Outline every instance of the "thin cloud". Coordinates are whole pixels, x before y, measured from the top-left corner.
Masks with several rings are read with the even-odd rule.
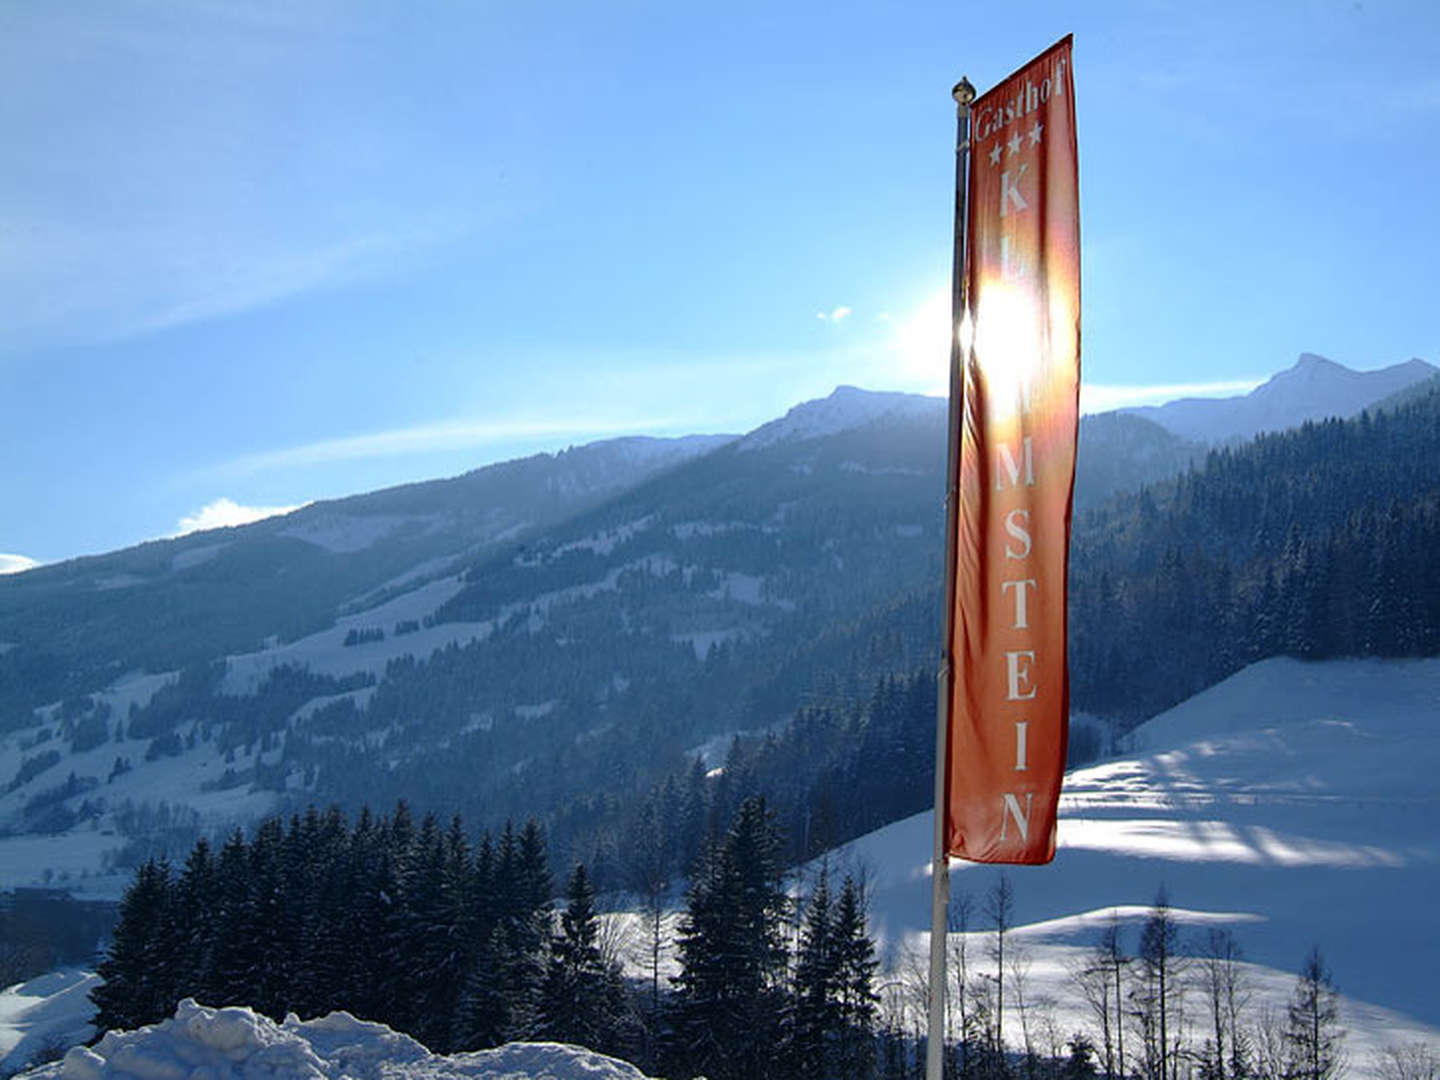
[[[1197,397],[1217,398],[1243,395],[1253,390],[1264,382],[1262,377],[1196,383],[1136,385],[1081,384],[1081,411],[1086,414],[1133,406],[1156,405],[1182,398]]]
[[[301,507],[297,506],[267,507],[241,505],[228,498],[223,497],[208,504],[195,513],[181,518],[177,524],[176,536],[183,536],[194,532],[248,524],[270,517],[289,513]]]
[[[0,230],[23,237],[0,256],[0,287],[19,301],[0,322],[0,346],[39,341],[73,342],[121,340],[191,323],[261,308],[299,294],[396,275],[465,232],[467,226],[457,222],[414,223],[351,235],[300,239],[270,236],[240,237],[225,229],[167,233],[162,237],[136,238],[129,227],[100,224],[87,232],[64,225],[20,228],[0,216]]]
[[[676,426],[672,419],[651,417],[596,421],[575,419],[503,421],[459,421],[432,424],[318,441],[282,449],[241,456],[207,471],[230,476],[245,476],[269,471],[368,459],[401,457],[465,449],[520,439],[594,437],[668,430]]]
[[[266,307],[298,295],[379,279],[403,277],[512,212],[499,186],[458,188],[452,172],[388,149],[379,126],[341,124],[342,105],[321,95],[296,136],[277,140],[273,120],[317,69],[377,46],[379,23],[353,5],[322,3],[307,5],[142,5],[143,10],[79,12],[66,5],[33,5],[6,22],[14,61],[0,77],[0,89],[24,87],[28,106],[7,129],[7,160],[0,209],[0,350],[109,342]],[[55,139],[55,117],[65,117],[65,139]],[[77,77],[53,78],[58,69]]]
[[[18,554],[0,553],[0,575],[19,573],[41,565],[37,560]]]
[[[850,316],[853,312],[851,307],[844,305],[839,305],[828,312],[821,311],[816,313],[816,318],[823,321],[841,322]]]

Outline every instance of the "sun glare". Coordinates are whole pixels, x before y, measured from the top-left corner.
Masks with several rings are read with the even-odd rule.
[[[1013,415],[1021,410],[1038,375],[1043,343],[1038,332],[1034,299],[1001,282],[989,282],[981,292],[983,297],[976,321],[975,354],[985,374],[991,404],[997,418]]]
[[[948,393],[949,383],[950,321],[951,317],[949,291],[941,289],[933,294],[901,321],[896,330],[894,342],[897,358],[898,374],[905,389],[931,394],[944,395]]]

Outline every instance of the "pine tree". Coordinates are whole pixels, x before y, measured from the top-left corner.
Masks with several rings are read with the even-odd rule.
[[[834,920],[828,882],[828,870],[823,869],[805,911],[796,963],[791,1043],[795,1075],[806,1080],[821,1080],[830,1075],[837,1052],[842,1021],[839,1014],[838,965]]]
[[[560,918],[560,931],[553,943],[541,995],[539,1033],[545,1039],[576,1044],[604,1052],[618,1050],[624,1010],[623,987],[617,965],[606,962],[598,945],[599,925],[594,906],[594,892],[584,865],[577,864],[566,885],[566,908]]]
[[[97,1010],[92,1022],[97,1030],[131,1029],[167,1018],[174,1010],[169,984],[170,966],[166,950],[166,933],[171,912],[171,886],[169,866],[164,860],[149,860],[141,865],[121,901],[118,920],[106,958],[99,965],[97,971],[103,981],[89,995]]]
[[[201,836],[192,850],[174,890],[175,900],[167,934],[167,948],[176,969],[176,992],[179,997],[202,995],[216,942],[216,922],[220,898],[217,865],[208,840]]]
[[[780,1043],[780,1019],[784,1006],[783,979],[788,958],[783,933],[789,901],[782,887],[782,840],[762,797],[750,797],[742,802],[725,837],[703,861],[690,886],[678,947],[682,970],[677,979],[676,1049],[680,1068],[701,1072],[715,1080],[768,1077],[776,1074],[778,1063],[772,1049]]]
[[[280,820],[273,818],[261,822],[250,845],[248,874],[249,906],[247,917],[249,932],[243,940],[246,946],[246,982],[253,992],[245,1001],[258,1011],[279,1021],[288,1010],[287,999],[292,982],[291,963],[293,952],[290,918],[293,910],[286,892],[285,839]]]
[[[852,878],[846,876],[835,911],[832,933],[835,961],[835,981],[840,1029],[836,1058],[838,1076],[863,1080],[875,1074],[875,1030],[879,998],[874,989],[874,975],[878,965],[873,942],[868,933],[864,899],[860,888]]]
[[[400,884],[400,900],[391,911],[391,947],[397,959],[395,971],[396,992],[391,1022],[414,1036],[432,1050],[444,1053],[450,1048],[450,1025],[454,1004],[449,991],[463,977],[457,966],[458,956],[454,934],[458,913],[448,886],[445,839],[433,814],[426,814],[410,855],[405,859]]]
[[[1344,1065],[1343,1050],[1344,1031],[1339,1026],[1338,993],[1317,945],[1312,948],[1302,967],[1287,1014],[1284,1036],[1289,1075],[1297,1080],[1327,1080],[1340,1075]]]
[[[216,864],[216,885],[218,900],[214,921],[214,942],[197,993],[198,999],[212,1005],[247,1004],[252,1001],[254,988],[249,983],[249,936],[252,932],[249,886],[249,849],[240,830],[236,828],[222,846]]]

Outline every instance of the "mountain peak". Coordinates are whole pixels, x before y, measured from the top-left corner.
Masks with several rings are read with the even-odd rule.
[[[1278,373],[1246,396],[1221,399],[1186,399],[1159,406],[1127,410],[1155,421],[1175,434],[1195,441],[1214,443],[1295,427],[1309,420],[1352,417],[1364,409],[1436,373],[1434,366],[1417,359],[1370,371],[1357,371],[1319,355],[1307,352],[1301,354],[1294,365]]]
[[[1349,370],[1334,361],[1320,355],[1307,352],[1302,352],[1295,365],[1289,370],[1296,371],[1316,370],[1345,371]]]
[[[740,443],[741,450],[755,450],[783,442],[809,440],[865,426],[890,417],[910,417],[945,409],[948,404],[942,399],[895,391],[872,391],[849,385],[840,385],[827,397],[804,402],[791,408],[784,417],[761,426],[747,435]]]

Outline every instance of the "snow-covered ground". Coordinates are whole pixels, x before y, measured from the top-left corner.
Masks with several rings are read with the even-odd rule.
[[[1425,1038],[1440,1048],[1440,994],[1434,989],[1440,944],[1440,660],[1303,662],[1274,658],[1251,667],[1136,729],[1132,752],[1068,775],[1062,798],[1057,859],[1048,867],[1005,867],[1015,891],[1017,938],[1031,950],[1033,993],[1073,1002],[1066,966],[1092,941],[1112,910],[1119,909],[1132,952],[1149,906],[1162,884],[1187,935],[1217,924],[1231,928],[1244,950],[1260,1004],[1284,1007],[1306,951],[1318,944],[1340,988],[1352,1059],[1360,1066],[1384,1046]],[[891,970],[901,974],[925,953],[929,920],[931,815],[923,814],[888,826],[831,854],[831,870],[859,869],[867,879],[874,923]],[[975,900],[975,925],[984,927],[983,900],[1000,870],[955,861],[951,893],[967,893]],[[1063,1020],[1067,1033],[1085,1020],[1077,1010]],[[983,958],[986,934],[978,934],[972,955]]]
[[[359,1021],[343,1011],[305,1022],[292,1015],[279,1025],[245,1007],[207,1008],[188,999],[180,1003],[173,1018],[132,1032],[108,1032],[95,1047],[73,1046],[62,1059],[23,1075],[31,1080],[172,1080],[189,1076],[225,1080],[249,1077],[375,1080],[646,1080],[633,1065],[577,1047],[553,1043],[513,1043],[493,1050],[444,1056],[430,1054],[420,1043],[383,1025]]]
[[[40,1056],[52,1056],[88,1039],[93,1031],[90,1021],[95,1009],[88,997],[90,990],[100,982],[95,974],[75,969],[61,969],[29,980],[0,991],[0,1075],[5,1075]]]

